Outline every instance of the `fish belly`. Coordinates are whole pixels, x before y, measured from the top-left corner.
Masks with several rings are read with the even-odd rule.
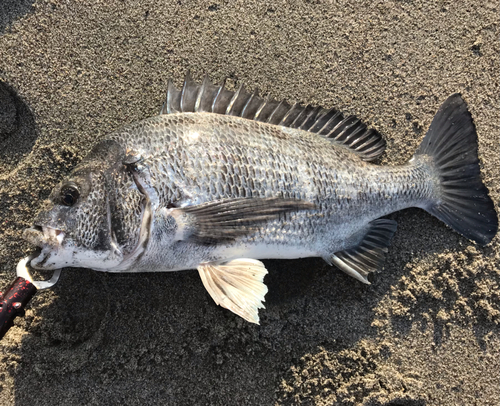
[[[289,244],[272,244],[259,242],[261,243],[247,244],[241,244],[227,247],[218,247],[212,254],[220,260],[230,260],[240,258],[267,259],[294,259],[299,258],[319,256],[318,252],[312,247],[308,247],[303,245]]]

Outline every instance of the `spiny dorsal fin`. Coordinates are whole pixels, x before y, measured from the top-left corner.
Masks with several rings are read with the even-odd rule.
[[[377,131],[369,128],[354,116],[344,117],[342,113],[334,109],[326,110],[321,107],[305,106],[298,104],[291,105],[284,101],[260,98],[257,91],[248,94],[242,85],[235,91],[225,90],[224,83],[220,86],[213,85],[206,75],[201,84],[194,82],[188,71],[181,90],[176,89],[170,79],[168,83],[166,100],[159,114],[167,114],[189,112],[206,112],[236,116],[256,121],[314,132],[352,151],[365,161],[371,161],[377,159],[385,149],[385,141]]]
[[[360,243],[357,247],[333,254],[330,258],[325,258],[326,262],[333,264],[340,268],[344,272],[366,284],[370,284],[367,278],[368,274],[382,268],[390,242],[397,228],[397,222],[387,219],[379,219],[371,222],[368,230]]]

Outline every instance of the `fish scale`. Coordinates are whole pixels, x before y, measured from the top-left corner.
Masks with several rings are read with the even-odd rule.
[[[129,127],[108,137],[126,148],[144,151],[141,156],[144,163],[157,178],[168,178],[163,184],[177,184],[181,195],[174,197],[171,192],[162,190],[160,184],[154,185],[159,192],[161,208],[176,203],[181,206],[185,204],[199,204],[215,200],[233,198],[280,196],[286,198],[302,199],[316,203],[321,210],[294,214],[293,222],[275,221],[269,226],[264,225],[259,233],[264,239],[265,243],[276,242],[280,244],[303,244],[305,237],[313,234],[310,228],[314,229],[315,241],[332,241],[344,241],[352,234],[360,212],[370,215],[362,218],[363,224],[392,212],[418,204],[429,199],[432,188],[428,177],[418,175],[423,169],[417,166],[390,168],[363,163],[359,157],[342,148],[337,147],[323,138],[301,130],[285,128],[235,117],[202,113],[186,113],[182,114],[158,116]],[[176,165],[168,173],[158,163],[169,161]],[[297,239],[283,241],[283,233]],[[311,252],[319,252],[319,247],[311,246]],[[409,183],[415,185],[410,189],[404,190]],[[247,238],[255,242],[255,236],[251,235]],[[370,188],[374,183],[378,185],[377,189]],[[336,250],[345,248],[341,243]],[[345,228],[344,223],[354,225]],[[224,177],[222,183],[219,174]]]
[[[54,189],[32,228],[25,230],[24,238],[41,248],[40,254],[31,260],[31,266],[41,269],[55,269],[66,266],[82,267],[111,272],[143,272],[197,269],[204,285],[216,303],[257,324],[267,289],[263,281],[266,270],[260,259],[319,257],[366,284],[369,274],[382,268],[391,239],[396,230],[396,222],[383,216],[408,207],[422,208],[468,238],[480,244],[488,244],[496,234],[498,226],[496,211],[480,176],[476,131],[465,101],[456,93],[443,103],[413,158],[406,165],[380,166],[373,163],[384,151],[385,143],[381,135],[352,116],[344,117],[338,110],[265,100],[240,88],[235,92],[211,84],[206,77],[200,85],[187,76],[180,91],[169,82],[166,101],[159,115],[127,126],[105,137],[59,186]]]

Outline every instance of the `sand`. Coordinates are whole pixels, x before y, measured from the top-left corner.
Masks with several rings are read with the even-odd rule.
[[[81,269],[67,269],[55,289],[37,294],[27,312],[0,343],[0,405],[404,405],[500,405],[500,256],[498,237],[487,247],[476,246],[421,210],[413,209],[390,215],[400,223],[383,271],[371,276],[372,285],[365,286],[319,260],[267,261],[269,290],[259,326],[252,325],[214,304],[194,271],[161,274],[109,275]],[[440,104],[451,94],[459,91],[468,103],[477,127],[483,178],[495,202],[499,203],[500,114],[498,2],[473,0],[457,2],[391,1],[299,1],[295,2],[201,1],[40,0],[34,3],[5,1],[0,6],[0,215],[0,287],[13,280],[16,262],[32,249],[20,237],[51,190],[86,154],[95,142],[122,125],[158,113],[170,76],[179,85],[188,68],[198,81],[207,72],[216,83],[226,77],[279,99],[336,107],[358,116],[382,133],[389,144],[381,164],[403,164],[413,155]]]

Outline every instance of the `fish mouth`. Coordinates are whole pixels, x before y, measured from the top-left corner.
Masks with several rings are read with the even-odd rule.
[[[30,243],[38,247],[43,248],[48,246],[54,248],[59,248],[64,240],[65,233],[61,230],[45,226],[36,225],[23,231],[23,238]]]

